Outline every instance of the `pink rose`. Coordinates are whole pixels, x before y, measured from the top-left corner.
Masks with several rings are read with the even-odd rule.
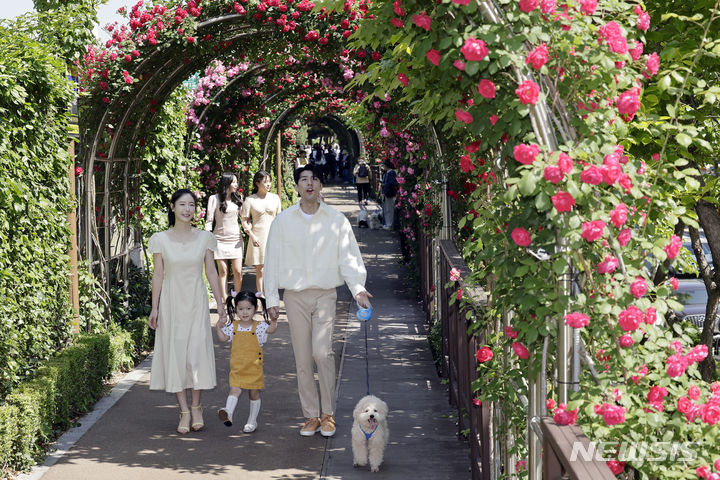
[[[312,30],[308,32],[304,38],[308,41],[315,41],[319,38],[319,34],[317,31],[313,30]]]
[[[484,41],[470,37],[465,40],[464,44],[460,51],[463,55],[466,61],[480,61],[484,59],[490,53]]]
[[[490,123],[494,126],[497,122],[499,119],[500,118],[496,115],[491,115],[489,118]]]
[[[664,398],[668,396],[668,392],[666,388],[661,386],[652,386],[649,391],[647,397],[647,401],[651,403],[660,402],[664,401]]]
[[[623,173],[622,173],[619,178],[618,180],[618,184],[629,193],[633,185],[631,179],[627,174]]]
[[[659,58],[658,53],[654,52],[647,57],[646,64],[646,73],[650,76],[657,74],[659,70]]]
[[[538,145],[534,144],[526,145],[528,144],[521,144],[514,147],[513,152],[514,158],[520,163],[528,165],[533,163],[539,153],[539,149]]]
[[[615,101],[618,111],[625,121],[631,120],[639,109],[641,105],[639,97],[639,88],[634,88],[622,93]]]
[[[619,324],[623,331],[630,332],[636,330],[644,319],[644,313],[635,306],[631,306],[624,310],[620,313],[618,318]]]
[[[625,224],[627,220],[627,216],[628,212],[626,205],[623,203],[618,203],[614,209],[609,212],[610,217],[611,221],[615,227],[619,228]]]
[[[612,460],[605,461],[608,467],[614,475],[618,475],[623,472],[626,465],[626,462],[620,461],[614,459]]]
[[[632,237],[632,230],[628,228],[621,230],[617,237],[619,244],[624,247],[628,244]]]
[[[592,242],[599,239],[603,236],[605,227],[605,222],[599,220],[594,221],[586,222],[582,223],[582,230],[581,237],[587,241]]]
[[[573,169],[573,162],[572,158],[565,153],[561,152],[558,159],[558,166],[563,173],[571,173]]]
[[[484,79],[479,82],[478,89],[479,93],[485,98],[491,99],[496,97],[496,88],[495,84],[491,81],[486,79]]]
[[[529,232],[523,228],[517,227],[512,231],[511,236],[512,239],[518,246],[525,247],[529,246],[531,243],[531,237]]]
[[[454,267],[450,270],[449,276],[449,280],[454,282],[459,280],[461,274],[460,270]]]
[[[553,165],[547,165],[544,170],[544,179],[551,183],[556,184],[563,180],[564,176],[563,172],[561,170],[559,166]]]
[[[512,326],[508,325],[509,326],[505,326],[504,333],[505,331],[505,335],[509,337],[509,338],[516,339],[518,335],[518,331],[514,330]]]
[[[406,74],[400,73],[397,76],[397,77],[401,84],[405,87],[407,87],[409,83],[409,79]]]
[[[709,425],[714,425],[720,421],[720,407],[716,406],[709,405],[705,405],[705,406],[701,411],[701,420],[705,423]]]
[[[572,313],[565,315],[564,320],[565,320],[565,324],[570,326],[574,328],[581,328],[588,325],[590,319],[588,316],[581,313]]]
[[[631,284],[630,289],[631,294],[636,298],[640,298],[646,294],[648,289],[648,286],[645,280],[641,277],[637,277],[635,281]]]
[[[474,120],[471,114],[466,111],[459,109],[457,109],[455,113],[456,119],[467,124],[471,124]]]
[[[417,15],[413,15],[412,18],[413,22],[419,27],[427,31],[431,31],[431,27],[432,19],[424,12],[420,13],[422,14]]]
[[[478,350],[476,354],[476,358],[479,363],[484,363],[492,359],[493,357],[493,353],[489,347],[485,346]]]
[[[581,9],[580,9],[583,14],[586,15],[592,15],[595,11],[597,7],[597,0],[580,0]]]
[[[468,154],[464,155],[460,158],[460,164],[461,170],[465,173],[472,172],[475,168],[475,166],[472,161],[469,155]]]
[[[397,28],[402,28],[404,27],[404,23],[402,19],[398,18],[393,18],[391,21],[392,25],[396,27]]]
[[[633,60],[636,61],[642,56],[644,48],[644,46],[642,42],[636,40],[635,42],[635,46],[633,49],[629,49],[629,52]]]
[[[470,0],[452,0],[453,3],[460,5],[468,5],[470,2]]]
[[[623,334],[619,339],[619,344],[623,347],[629,347],[633,345],[635,343],[631,335],[627,334]]]
[[[515,354],[521,359],[528,359],[529,357],[529,351],[522,343],[518,342],[513,342],[512,347]]]
[[[465,69],[465,63],[458,59],[453,62],[453,66],[459,70],[462,71],[466,70]]]
[[[701,393],[699,387],[692,385],[688,390],[688,397],[693,400],[697,400],[700,397]]]
[[[600,40],[607,41],[610,51],[623,55],[627,53],[627,42],[619,25],[616,22],[612,21],[599,28],[599,32]]]
[[[433,64],[433,65],[438,66],[441,59],[441,52],[438,50],[434,49],[430,49],[426,54],[427,59]]]
[[[699,362],[703,360],[707,357],[708,353],[708,349],[707,345],[701,344],[703,345],[698,345],[694,347],[690,350],[686,356],[686,358],[690,364]]]
[[[542,14],[547,15],[551,13],[554,13],[556,9],[556,0],[541,0],[540,5],[540,9]]]
[[[644,317],[643,319],[644,323],[651,325],[655,324],[657,320],[657,312],[655,308],[653,307],[648,307],[648,308],[645,312]]]
[[[584,170],[581,174],[580,179],[583,183],[587,183],[593,185],[599,185],[603,180],[603,174],[601,169],[595,165],[591,165]]]
[[[618,259],[609,255],[608,254],[603,261],[598,264],[598,270],[600,274],[612,273],[616,270],[619,265]]]
[[[522,11],[528,13],[532,11],[537,8],[540,2],[540,0],[520,0],[519,2],[519,6]]]
[[[576,203],[575,199],[567,192],[561,191],[551,197],[553,205],[559,213],[566,212],[570,211]]]
[[[529,53],[526,58],[525,64],[531,64],[535,70],[540,70],[542,66],[548,62],[549,58],[549,53],[546,44],[541,44]]]
[[[686,358],[677,352],[666,359],[666,366],[667,364],[666,372],[671,378],[675,378],[681,376],[685,372],[688,367],[688,362]]]
[[[637,26],[638,30],[645,31],[647,31],[650,25],[650,17],[648,13],[647,12],[643,12],[638,15],[637,24]]]
[[[672,289],[674,290],[678,290],[679,286],[679,282],[677,278],[676,277],[672,277],[669,279],[669,283]]]
[[[551,398],[548,398],[546,401],[546,406],[547,410],[551,411],[555,408],[556,404],[555,400]]]
[[[606,424],[606,425],[610,426],[624,423],[625,419],[625,408],[615,405],[605,403],[602,410],[601,415]]]
[[[577,415],[578,409],[567,411],[567,405],[563,403],[558,406],[554,413],[553,418],[556,424],[561,425],[572,425],[576,423],[577,419]]]
[[[668,245],[664,247],[664,251],[666,252],[668,259],[672,259],[676,258],[682,245],[682,241],[677,235],[672,235],[670,241]]]
[[[538,85],[534,82],[530,80],[526,80],[519,85],[515,92],[522,104],[530,104],[534,105],[539,99],[539,94],[540,90]]]
[[[395,0],[393,3],[393,10],[396,15],[401,16],[405,16],[406,12],[402,6],[402,4],[399,0]]]
[[[701,466],[696,468],[696,475],[700,478],[707,479],[710,473],[709,467],[705,466]]]
[[[678,399],[677,404],[677,411],[684,414],[688,413],[694,409],[695,405],[688,397],[683,396]]]

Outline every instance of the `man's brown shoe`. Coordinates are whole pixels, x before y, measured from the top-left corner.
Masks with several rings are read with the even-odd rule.
[[[326,437],[330,437],[334,435],[336,431],[336,423],[333,415],[322,414],[320,421],[321,425],[321,429],[320,431],[322,436]]]
[[[317,417],[307,418],[303,427],[300,431],[300,436],[314,436],[317,432],[321,430],[321,422]]]

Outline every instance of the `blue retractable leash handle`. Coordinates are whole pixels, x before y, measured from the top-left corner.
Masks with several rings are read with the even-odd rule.
[[[365,332],[366,371],[367,395],[370,395],[369,366],[368,357],[369,357],[368,346],[368,323],[372,316],[372,307],[363,307],[358,304],[357,317],[360,321],[364,322],[365,326],[364,330]]]

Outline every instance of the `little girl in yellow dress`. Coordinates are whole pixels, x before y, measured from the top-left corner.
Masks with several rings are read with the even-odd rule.
[[[261,406],[260,392],[264,387],[263,361],[262,348],[267,339],[267,335],[274,333],[277,329],[277,319],[267,324],[267,316],[264,298],[258,298],[253,292],[245,291],[240,291],[234,297],[230,296],[226,299],[226,309],[229,317],[227,325],[218,320],[216,327],[218,338],[220,342],[232,341],[229,382],[230,390],[225,407],[218,410],[218,416],[227,427],[232,426],[233,413],[243,389],[249,390],[250,404],[248,419],[243,429],[244,433],[250,433],[255,431],[257,427],[257,417]],[[252,320],[257,310],[258,300],[264,305],[262,311],[265,321]]]

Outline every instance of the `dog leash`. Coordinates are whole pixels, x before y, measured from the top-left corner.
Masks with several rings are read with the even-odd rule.
[[[363,308],[358,303],[357,318],[362,321],[363,321],[364,325],[365,349],[366,371],[366,382],[367,390],[366,395],[370,395],[369,361],[368,336],[368,323],[372,316],[372,307]],[[367,437],[367,433],[363,432],[365,433]]]

